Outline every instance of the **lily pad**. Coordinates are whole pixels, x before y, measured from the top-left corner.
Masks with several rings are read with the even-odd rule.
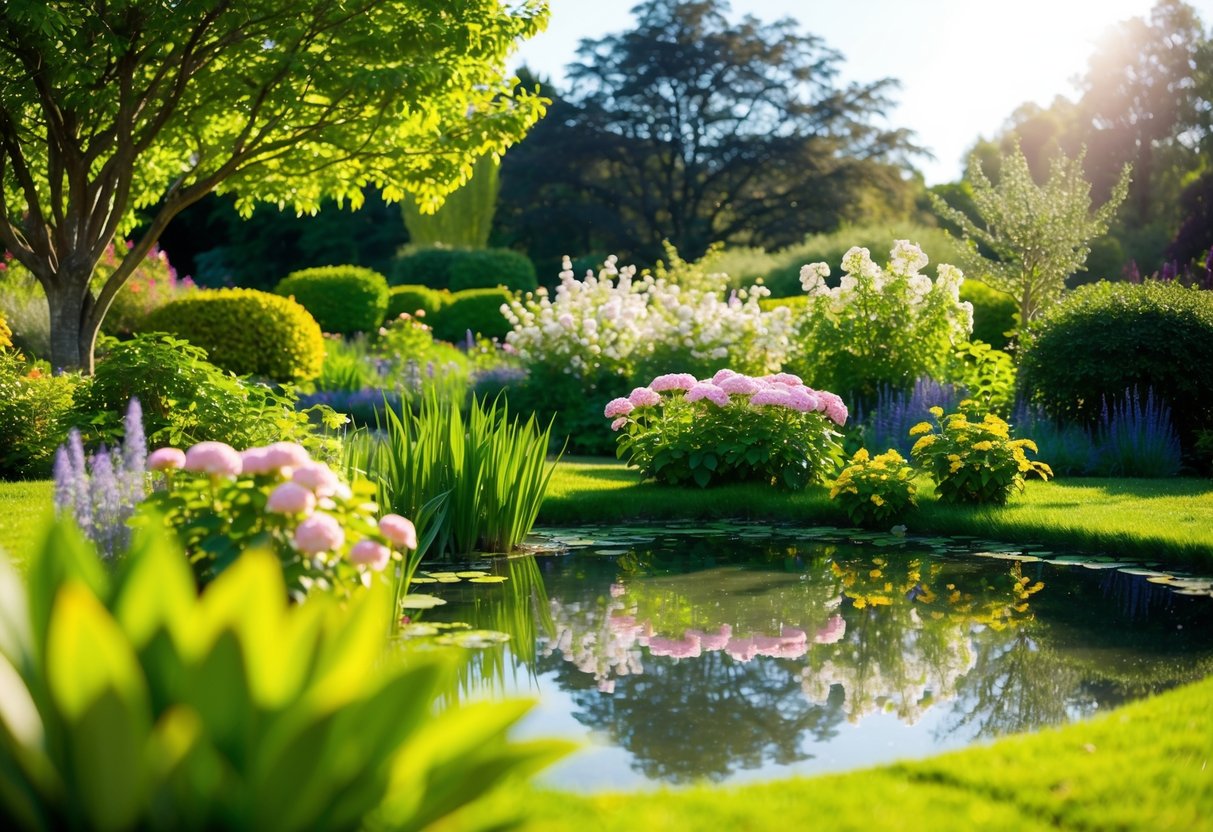
[[[493,630],[487,630],[475,629],[443,636],[435,639],[435,643],[448,646],[456,646],[473,649],[484,648],[510,641],[510,636],[505,633]]]
[[[424,576],[415,576],[410,579],[410,584],[421,584],[434,583],[438,582],[438,579]]]
[[[446,604],[447,602],[439,597],[427,594],[417,594],[411,593],[405,595],[401,600],[400,605],[402,609],[409,609],[420,610],[429,609]]]
[[[468,581],[471,583],[492,584],[503,583],[508,579],[504,576],[488,576],[484,576],[473,578]]]
[[[463,571],[455,573],[458,578],[478,578],[487,576],[489,573],[484,571],[476,570],[472,570],[468,571]]]
[[[415,623],[402,626],[399,632],[400,636],[407,638],[412,638],[432,636],[439,634],[439,628],[430,624],[422,623]]]

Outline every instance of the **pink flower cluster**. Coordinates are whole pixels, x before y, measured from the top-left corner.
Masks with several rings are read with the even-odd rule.
[[[681,638],[676,639],[644,632],[645,627],[637,626],[633,616],[615,616],[610,621],[613,630],[635,631],[637,643],[648,648],[650,655],[657,657],[696,658],[707,652],[722,651],[738,662],[748,662],[758,656],[794,659],[807,654],[810,644],[830,644],[841,640],[845,633],[845,620],[836,613],[812,638],[801,628],[784,626],[778,635],[756,634],[744,637],[735,636],[727,623],[713,633],[693,629],[687,630]]]
[[[752,407],[781,407],[804,413],[819,412],[839,426],[844,425],[849,415],[847,407],[840,397],[832,392],[808,388],[796,374],[778,373],[760,377],[752,377],[723,368],[709,379],[699,380],[687,373],[659,375],[646,387],[636,387],[628,397],[612,399],[604,409],[604,417],[613,419],[611,429],[617,431],[627,424],[629,416],[639,408],[660,406],[662,402],[661,392],[684,391],[684,399],[689,402],[706,400],[720,407],[729,406],[733,396],[748,397],[748,405]]]
[[[295,443],[280,442],[239,452],[224,442],[200,442],[184,452],[175,448],[161,448],[149,454],[147,469],[166,473],[180,469],[217,478],[235,478],[242,475],[262,478],[261,486],[271,487],[264,508],[265,512],[299,520],[291,536],[295,550],[313,557],[338,550],[346,543],[346,532],[338,518],[319,509],[333,510],[339,508],[335,500],[350,500],[352,491],[328,465],[311,459],[307,449]],[[354,543],[349,552],[351,563],[381,572],[390,562],[391,550],[381,542],[367,538]],[[379,532],[388,543],[402,548],[415,549],[418,543],[413,522],[396,514],[387,514],[378,523]]]

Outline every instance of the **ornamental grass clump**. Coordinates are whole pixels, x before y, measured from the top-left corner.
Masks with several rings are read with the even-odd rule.
[[[892,449],[872,457],[867,450],[860,448],[853,456],[831,487],[830,498],[838,502],[853,523],[864,526],[885,525],[897,521],[916,501],[916,489],[913,469],[906,464],[906,459],[896,450]]]
[[[844,424],[849,413],[841,398],[830,392],[810,389],[796,376],[784,373],[754,377],[723,369],[702,381],[687,373],[660,375],[645,387],[636,388],[627,398],[616,398],[606,405],[604,415],[612,420],[611,430],[622,431],[617,440],[617,456],[640,470],[643,477],[675,486],[692,482],[701,487],[730,482],[761,482],[795,491],[833,472],[841,455],[838,428]]]
[[[930,472],[936,484],[936,492],[942,502],[1005,505],[1013,490],[1023,490],[1025,476],[1037,475],[1046,480],[1053,474],[1046,463],[1027,459],[1025,449],[1037,452],[1036,444],[1030,439],[1010,439],[1008,424],[996,415],[985,412],[970,399],[960,402],[958,411],[946,415],[941,407],[933,407],[930,412],[936,423],[922,422],[910,430],[911,435],[920,437],[912,448],[912,457]]]

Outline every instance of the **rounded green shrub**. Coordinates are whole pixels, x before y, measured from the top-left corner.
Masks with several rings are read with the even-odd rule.
[[[437,289],[450,288],[451,272],[454,264],[465,252],[461,250],[442,247],[405,249],[394,262],[390,279],[391,285],[421,285]]]
[[[294,272],[278,283],[274,293],[286,297],[291,297],[311,313],[323,331],[344,335],[375,330],[383,321],[389,306],[389,291],[386,278],[372,269],[349,265],[341,265],[306,269]]]
[[[492,338],[503,338],[512,328],[501,312],[501,306],[510,300],[512,294],[501,288],[467,290],[452,294],[450,301],[437,312],[429,322],[437,339],[456,343],[465,339],[469,330],[474,334]]]
[[[503,287],[512,291],[534,291],[538,286],[535,267],[531,260],[521,253],[506,249],[486,249],[473,251],[460,252],[460,256],[451,264],[449,289],[454,292],[472,289]]]
[[[1105,396],[1110,401],[1130,389],[1149,390],[1170,405],[1176,426],[1188,446],[1199,429],[1213,426],[1213,293],[1170,283],[1151,282],[1136,284],[1103,282],[1082,286],[1030,325],[1020,351],[1019,390],[1058,420],[1093,425],[1099,418]]]
[[[418,311],[424,311],[426,318],[432,318],[450,299],[450,294],[421,285],[401,285],[390,288],[387,314],[387,318],[394,319],[404,312],[415,317]]]
[[[1015,299],[1010,295],[994,289],[979,281],[967,279],[960,286],[960,299],[973,304],[973,316],[974,322],[971,340],[984,342],[999,350],[1006,349],[1009,342],[1008,332],[1015,328],[1017,308]]]
[[[33,478],[40,479],[50,476],[54,452],[71,426],[70,412],[75,392],[80,384],[80,377],[70,373],[52,375],[49,365],[30,361],[14,350],[0,349],[0,480]]]
[[[289,298],[249,289],[200,290],[155,310],[147,319],[147,329],[175,335],[205,350],[209,361],[219,367],[241,375],[255,375],[279,381],[299,381],[314,378],[319,374],[324,359],[324,342],[320,326],[303,306]]]

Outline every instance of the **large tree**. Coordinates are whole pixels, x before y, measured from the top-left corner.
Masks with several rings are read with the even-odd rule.
[[[905,131],[877,127],[897,83],[887,79],[867,84],[841,84],[837,78],[842,56],[788,18],[767,24],[749,15],[733,21],[723,0],[647,0],[635,8],[636,28],[580,44],[579,60],[567,68],[571,89],[540,131],[504,159],[502,192],[511,193],[520,179],[541,185],[531,190],[565,192],[569,211],[598,226],[598,241],[642,255],[660,255],[662,238],[668,238],[689,257],[697,257],[715,240],[774,246],[799,241],[806,232],[831,229],[853,214],[872,188],[893,191],[904,187],[906,155],[915,151]]]
[[[174,215],[210,192],[231,192],[245,213],[259,200],[313,212],[325,197],[361,203],[364,185],[375,186],[390,200],[408,193],[431,207],[469,175],[476,157],[502,152],[542,114],[542,99],[513,89],[504,77],[504,60],[517,42],[542,28],[547,9],[537,0],[509,4],[496,0],[7,0],[0,6],[0,243],[36,276],[50,300],[53,365],[91,370],[95,334],[115,295]],[[126,259],[95,296],[89,288],[94,266],[114,236],[142,229]]]

